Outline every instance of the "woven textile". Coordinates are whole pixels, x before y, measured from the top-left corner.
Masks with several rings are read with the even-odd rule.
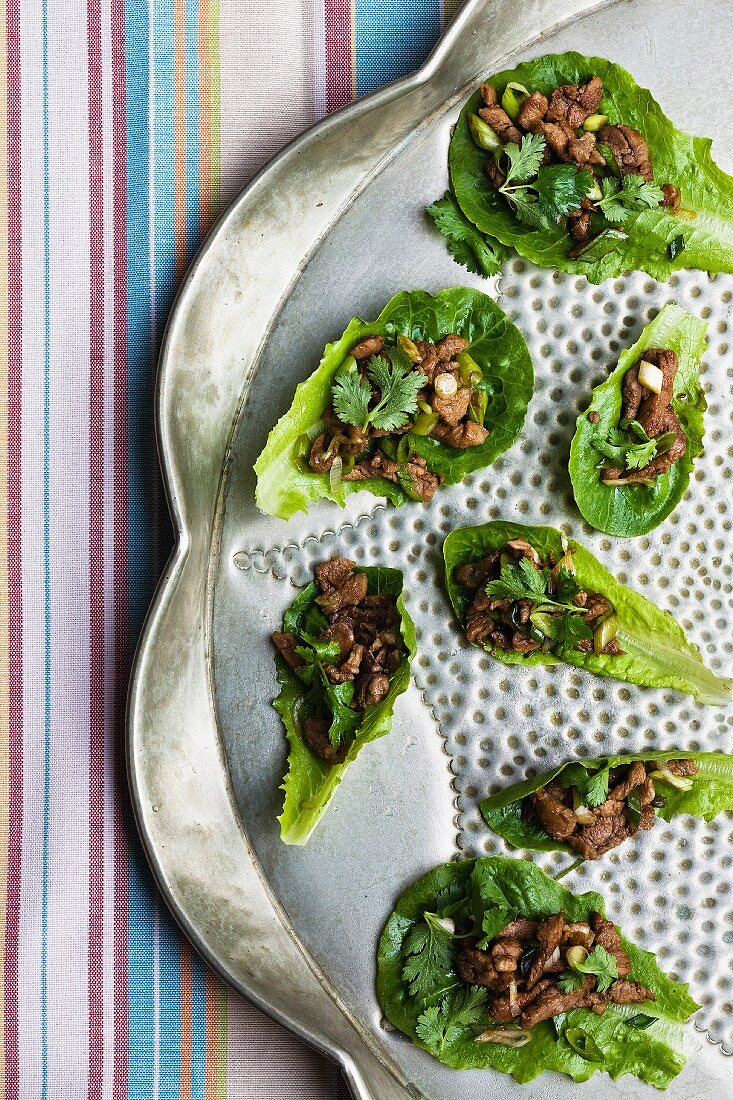
[[[223,987],[182,940],[154,890],[131,823],[123,767],[123,712],[132,651],[169,543],[152,427],[154,365],[159,337],[177,284],[214,216],[276,149],[323,114],[415,67],[432,47],[446,16],[440,0],[292,0],[287,4],[232,0],[0,0],[0,574],[0,1016],[0,1078],[7,1100],[266,1098],[329,1100],[347,1095],[335,1069]]]

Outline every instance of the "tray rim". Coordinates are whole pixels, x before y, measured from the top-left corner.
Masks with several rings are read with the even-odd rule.
[[[184,567],[194,546],[194,534],[187,523],[176,483],[174,447],[170,437],[164,409],[168,387],[173,385],[171,362],[177,327],[198,273],[247,200],[264,185],[274,171],[331,132],[430,83],[462,37],[486,9],[510,6],[513,0],[467,0],[439,40],[424,64],[415,72],[348,105],[317,122],[278,152],[231,202],[202,243],[177,292],[165,326],[159,356],[155,390],[156,439],[165,494],[174,529],[175,545],[158,583],[143,624],[133,660],[126,711],[126,757],[128,781],[134,817],[145,855],[157,886],[180,929],[215,972],[236,991],[271,1018],[338,1063],[348,1080],[356,1100],[387,1099],[387,1091],[376,1091],[376,1082],[351,1060],[349,1051],[309,1028],[304,1022],[285,1014],[250,986],[235,977],[197,929],[186,906],[182,904],[166,873],[163,859],[147,826],[141,795],[140,764],[136,750],[140,733],[136,717],[145,659],[164,605],[174,597]],[[553,0],[548,4],[537,1],[547,21],[532,36],[514,44],[501,55],[511,54],[535,44],[573,20],[617,3],[621,0]],[[215,545],[219,531],[222,494],[218,488],[212,513],[207,554],[208,572],[216,558]],[[397,1085],[396,1098],[414,1094],[396,1065],[386,1067]],[[288,933],[312,973],[320,982],[317,966],[299,942],[296,933],[285,921]],[[222,484],[225,478],[227,459],[240,412],[244,387],[228,437],[220,474]],[[312,254],[347,207],[343,207],[322,230],[305,259]],[[263,343],[293,285],[291,280],[268,322]],[[464,90],[487,66],[481,65],[462,82],[453,99],[461,98]],[[240,823],[240,830],[264,886],[268,887]],[[361,1031],[344,1006],[338,1006],[356,1030]],[[384,161],[363,182],[363,187],[381,170]],[[279,903],[270,895],[270,901],[283,917]],[[384,1063],[385,1059],[372,1050],[371,1054]],[[261,346],[252,360],[256,366]],[[352,193],[350,202],[359,193],[360,187]],[[223,768],[227,768],[218,743]],[[325,984],[328,997],[334,996]]]

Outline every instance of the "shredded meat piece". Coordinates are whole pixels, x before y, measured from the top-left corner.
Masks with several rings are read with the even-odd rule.
[[[518,538],[508,540],[507,547],[518,552],[520,556],[525,558],[530,561],[533,566],[539,570],[542,566],[542,562],[540,556],[537,551],[527,540]]]
[[[454,427],[444,424],[439,421],[431,435],[457,449],[464,449],[483,444],[490,432],[483,426],[474,421],[468,420],[460,423]]]
[[[314,472],[321,474],[329,472],[338,454],[338,446],[332,443],[329,434],[324,432],[319,435],[312,443],[309,455],[309,465]]]
[[[631,765],[624,779],[610,790],[608,796],[609,800],[621,802],[625,800],[633,789],[642,785],[646,779],[646,770],[642,761],[634,761]]]
[[[518,992],[512,997],[506,994],[496,998],[489,1007],[489,1015],[493,1020],[501,1022],[510,1021],[520,1015],[524,1009],[535,1001],[551,984],[549,979],[541,979],[533,988]]]
[[[502,933],[492,946],[491,953],[497,972],[511,972],[517,970],[517,965],[525,950],[524,946],[516,937],[507,937]]]
[[[497,102],[497,93],[493,86],[489,83],[482,83],[480,86],[480,93],[485,105],[488,107],[494,106]]]
[[[332,623],[321,635],[321,641],[330,642],[334,641],[338,643],[341,659],[345,658],[348,654],[354,644],[354,635],[352,627],[348,621],[344,620]]]
[[[642,1003],[647,1000],[655,1001],[655,995],[647,988],[640,983],[626,980],[617,980],[610,988],[608,992],[608,998],[611,1003],[619,1005]]]
[[[502,937],[511,937],[520,940],[530,939],[535,935],[537,928],[537,922],[524,917],[518,917],[503,929],[501,933]]]
[[[493,157],[489,157],[485,163],[485,171],[490,181],[496,189],[502,187],[507,178]]]
[[[518,122],[522,129],[532,132],[537,132],[548,108],[548,99],[538,91],[533,91],[521,104],[518,114]]]
[[[354,699],[358,708],[363,709],[380,703],[386,696],[389,690],[389,679],[384,673],[375,673],[359,677],[355,688]]]
[[[273,632],[271,637],[274,645],[291,669],[296,670],[304,665],[304,660],[294,651],[297,644],[294,634],[287,632]]]
[[[543,973],[546,964],[560,944],[565,923],[564,913],[560,912],[551,916],[538,925],[536,936],[539,945],[539,949],[534,959],[529,973],[527,977],[527,988],[531,989],[539,980]]]
[[[666,182],[662,187],[664,197],[662,205],[667,206],[672,208],[675,213],[679,207],[681,199],[681,194],[678,188]]]
[[[490,554],[479,562],[465,564],[457,568],[454,575],[457,582],[470,590],[475,590],[483,586],[496,575],[498,562],[500,557],[499,552],[495,551]]]
[[[412,455],[406,466],[406,473],[410,480],[413,492],[418,496],[420,500],[426,503],[430,501],[442,480],[440,476],[429,471],[425,460],[422,456]]]
[[[575,242],[583,243],[587,241],[589,237],[592,212],[593,206],[585,197],[581,202],[581,206],[575,211],[568,213],[568,228],[571,236]]]
[[[602,96],[602,82],[598,76],[594,76],[584,85],[567,85],[556,88],[551,95],[547,112],[547,118],[551,121],[564,123],[574,130],[578,129],[589,116],[597,112]]]
[[[568,843],[585,859],[593,861],[620,844],[632,834],[631,828],[622,813],[614,816],[600,818],[592,825],[585,826],[579,831],[568,838]]]
[[[679,361],[675,352],[668,349],[649,349],[644,353],[643,358],[657,366],[662,372],[663,377],[662,388],[659,394],[645,390],[637,416],[639,422],[650,437],[660,434],[662,427],[662,419],[670,404],[674,390],[674,382],[678,369]]]
[[[549,789],[551,785],[546,788],[539,788],[533,795],[533,809],[538,820],[550,837],[557,840],[564,840],[569,837],[575,832],[578,826],[578,821],[572,809],[556,797]]]
[[[493,958],[488,952],[473,948],[465,948],[458,955],[456,959],[456,967],[462,980],[471,985],[477,985],[489,988],[494,987],[499,975],[495,967]]]
[[[478,114],[495,132],[503,143],[513,143],[520,144],[522,139],[522,133],[515,125],[510,117],[502,107],[496,105],[479,109]]]
[[[584,978],[583,985],[579,990],[568,993],[562,993],[555,985],[551,985],[543,990],[535,1000],[521,1014],[521,1024],[523,1028],[531,1028],[537,1023],[550,1018],[570,1011],[575,1008],[588,1005],[591,997],[591,993],[594,983],[594,978],[589,975]]]
[[[664,767],[675,775],[683,777],[695,776],[699,770],[698,766],[694,761],[687,759],[679,759],[677,760],[670,760],[665,763],[661,763],[657,766]],[[651,766],[656,767],[656,761]]]
[[[327,616],[347,606],[352,606],[361,602],[367,594],[368,582],[366,574],[353,572],[355,564],[347,559],[337,557],[315,567],[316,580],[322,590],[322,594],[315,599]]]
[[[379,335],[365,337],[351,349],[351,354],[357,361],[366,359],[380,352],[384,346],[385,340],[383,336]]]
[[[611,149],[621,174],[634,174],[641,175],[644,180],[649,181],[653,180],[653,171],[649,156],[648,143],[638,131],[626,125],[605,125],[600,132],[599,139]]]
[[[328,736],[330,725],[329,720],[315,715],[309,715],[304,720],[301,731],[304,739],[311,751],[329,764],[338,764],[344,761],[348,753],[348,744],[342,743],[338,746],[333,745]]]
[[[594,133],[585,133],[580,137],[573,137],[568,141],[567,152],[568,160],[582,169],[590,165],[605,166],[605,159],[596,144],[596,139]]]
[[[520,630],[516,630],[512,635],[511,640],[511,649],[518,653],[524,654],[533,652],[541,648],[541,643],[534,640]]]
[[[447,362],[455,358],[454,357],[467,349],[469,345],[468,341],[456,333],[451,333],[442,338],[436,346],[436,351],[439,361],[443,362]]]
[[[364,647],[355,642],[347,658],[339,665],[330,664],[324,666],[324,670],[329,679],[332,683],[339,684],[354,680],[359,672],[364,652]]]
[[[433,409],[445,423],[452,427],[457,426],[467,413],[471,400],[472,392],[469,387],[460,387],[453,396],[441,397],[436,394],[432,397],[431,405]]]

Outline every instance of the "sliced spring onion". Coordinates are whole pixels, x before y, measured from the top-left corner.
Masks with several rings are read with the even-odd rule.
[[[684,250],[686,246],[686,242],[684,237],[681,233],[670,241],[667,247],[668,255],[671,260],[675,260]]]
[[[595,179],[589,191],[587,192],[585,197],[592,202],[602,199],[603,193],[597,181]]]
[[[329,486],[332,494],[337,495],[340,491],[342,482],[343,462],[342,458],[337,455],[334,460],[329,473]]]
[[[642,1013],[640,1013],[625,1020],[624,1022],[631,1026],[641,1030],[646,1030],[656,1022],[658,1018]]]
[[[629,794],[627,800],[625,813],[626,817],[630,824],[636,828],[639,824],[642,812],[641,797],[641,793],[639,788],[634,788]]]
[[[474,421],[479,424],[483,425],[486,415],[488,404],[488,393],[478,390],[473,392],[469,407],[469,419]]]
[[[468,123],[472,138],[476,144],[480,148],[486,151],[494,152],[502,148],[502,144],[500,139],[496,133],[485,121],[475,114],[469,114],[468,119]]]
[[[410,432],[414,435],[423,436],[429,435],[435,427],[438,421],[438,414],[431,410],[430,412],[421,411],[410,428]]]
[[[464,351],[459,353],[456,359],[459,369],[459,376],[464,383],[474,385],[482,380],[482,371],[478,364],[468,352]]]
[[[664,782],[677,789],[685,791],[691,789],[693,785],[693,780],[691,777],[679,776],[675,774],[664,765],[660,765],[659,767],[650,773],[650,777]]]
[[[662,370],[655,365],[645,360],[641,360],[638,369],[638,380],[640,385],[646,389],[656,394],[660,393],[663,387],[664,377]]]
[[[587,132],[598,132],[605,126],[608,121],[608,116],[601,114],[591,114],[583,123],[583,129]]]
[[[488,1029],[476,1036],[475,1041],[482,1043],[492,1043],[515,1048],[522,1047],[531,1040],[531,1031],[515,1027],[498,1027]]]
[[[581,804],[574,810],[575,816],[579,823],[583,825],[591,825],[595,823],[595,818],[589,808]]]
[[[521,105],[530,94],[527,88],[521,84],[516,82],[509,82],[506,87],[502,96],[501,105],[504,110],[514,122],[517,119]]]
[[[568,964],[572,969],[576,969],[578,965],[582,965],[588,957],[588,951],[580,945],[576,945],[569,948],[566,953],[566,959]]]
[[[412,362],[419,362],[421,358],[419,351],[415,343],[408,336],[398,335],[397,340],[398,344],[401,348],[408,356]]]
[[[456,394],[458,390],[458,382],[456,378],[453,374],[447,372],[440,375],[435,379],[434,386],[435,391],[440,397],[445,398],[450,397]]]
[[[594,653],[601,654],[606,646],[610,642],[616,637],[618,629],[618,616],[614,613],[610,613],[605,616],[594,630],[593,641]]]
[[[593,1039],[581,1028],[575,1027],[566,1029],[563,1036],[574,1051],[586,1060],[592,1062],[603,1062],[604,1058],[603,1054]]]

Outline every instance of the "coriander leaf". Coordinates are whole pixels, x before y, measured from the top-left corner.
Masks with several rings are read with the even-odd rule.
[[[583,986],[583,978],[582,974],[569,971],[565,971],[557,981],[557,986],[560,991],[564,993],[569,993],[578,991]]]
[[[574,574],[563,565],[558,572],[555,595],[560,603],[571,603],[573,599],[581,589],[575,578]]]
[[[579,612],[568,611],[564,614],[556,617],[553,635],[554,639],[562,645],[572,648],[577,648],[579,642],[593,638],[593,632]]]
[[[602,946],[597,945],[588,956],[585,962],[576,964],[574,968],[582,974],[594,975],[597,979],[596,985],[598,992],[606,992],[618,977],[617,959]]]
[[[481,928],[485,935],[478,941],[477,946],[480,950],[485,950],[488,946],[498,935],[517,915],[517,910],[509,906],[504,898],[504,907],[494,907],[487,909],[483,916]]]
[[[647,443],[634,446],[627,448],[624,457],[625,468],[629,470],[635,470],[640,469],[647,465],[655,456],[657,452],[657,439],[652,439]]]
[[[549,585],[550,575],[547,569],[537,571],[526,558],[522,558],[518,564],[506,563],[502,564],[499,579],[488,583],[486,587],[486,593],[494,598],[516,600],[526,598],[536,601],[541,600],[545,594]]]
[[[511,252],[497,240],[483,234],[474,227],[463,214],[451,192],[447,191],[443,199],[436,201],[427,208],[427,213],[439,231],[446,239],[447,246],[454,259],[473,273],[488,277],[500,272],[501,264]]]
[[[599,806],[607,799],[609,787],[609,767],[604,767],[594,774],[590,775],[583,789],[582,796],[585,805],[591,807]]]
[[[459,908],[465,904],[466,900],[465,890],[457,883],[453,883],[440,890],[436,897],[436,912],[442,917],[452,916]]]
[[[472,987],[467,990],[451,993],[442,999],[439,1006],[432,1006],[419,1016],[415,1026],[418,1036],[433,1054],[443,1052],[444,1047],[460,1039],[467,1030],[472,1030],[479,1024],[488,999],[487,991],[479,987]]]
[[[372,388],[355,366],[352,370],[340,369],[335,376],[332,389],[332,403],[337,416],[343,423],[362,427],[369,420],[369,406],[372,396]]]
[[[380,389],[380,398],[375,408],[369,411],[367,419],[376,429],[390,431],[404,426],[412,415],[417,411],[417,396],[419,391],[427,382],[426,376],[415,370],[408,370],[398,363],[392,364],[382,356],[372,356],[367,365],[366,371],[368,378]]]
[[[544,155],[545,145],[545,139],[539,134],[527,134],[522,138],[521,145],[510,143],[505,146],[504,151],[509,163],[506,173],[505,183],[499,190],[503,190],[514,181],[521,182],[526,181],[537,174]]]
[[[625,174],[622,180],[612,177],[607,177],[602,180],[603,197],[594,205],[604,214],[608,221],[622,223],[635,214],[644,209],[653,209],[660,205],[664,198],[664,193],[658,186],[644,180],[641,176],[633,174]]]
[[[636,420],[624,419],[619,421],[619,428],[624,430],[633,432],[642,442],[646,443],[650,441],[650,437],[640,423]]]
[[[332,684],[325,673],[320,663],[318,666],[326,704],[331,713],[332,719],[328,733],[331,743],[335,746],[339,746],[344,739],[352,735],[361,721],[363,712],[350,709],[349,704],[353,697],[354,683],[349,681],[339,685]]]
[[[417,923],[406,937],[404,951],[408,957],[403,967],[402,976],[408,982],[411,996],[419,998],[425,998],[445,988],[453,974],[453,937],[438,921],[436,914],[425,912],[423,921]]]
[[[581,201],[593,186],[593,175],[587,170],[578,170],[573,164],[555,164],[541,168],[532,186],[538,195],[540,208],[550,221],[556,222],[563,216],[580,207]]]
[[[518,219],[525,224],[537,229],[549,229],[553,221],[545,212],[528,187],[506,194],[507,199],[511,202]]]
[[[305,631],[301,631],[301,637],[307,645],[295,647],[295,652],[309,664],[316,660],[332,662],[338,659],[340,655],[340,648],[337,641],[323,641]]]

